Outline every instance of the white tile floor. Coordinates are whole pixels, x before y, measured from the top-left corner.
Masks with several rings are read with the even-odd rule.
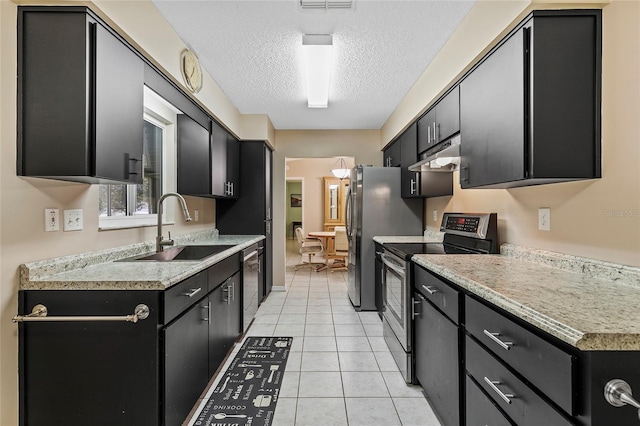
[[[273,292],[260,307],[255,320],[247,334],[257,336],[294,336],[292,351],[288,360],[273,425],[278,426],[326,425],[331,426],[378,425],[441,426],[419,388],[406,385],[382,337],[382,323],[375,312],[356,312],[349,302],[346,287],[346,272],[313,272],[306,268],[294,272],[293,266],[302,260],[294,245],[289,245],[286,274],[288,292]]]

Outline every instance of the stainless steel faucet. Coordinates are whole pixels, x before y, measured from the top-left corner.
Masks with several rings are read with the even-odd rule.
[[[172,196],[177,197],[180,203],[186,223],[192,220],[189,214],[186,203],[185,199],[181,195],[177,193],[166,193],[159,198],[157,205],[157,231],[158,231],[156,239],[156,252],[160,252],[164,250],[164,246],[172,246],[174,243],[169,234],[169,239],[165,240],[163,239],[162,230],[162,212],[163,214],[162,204],[165,199]]]

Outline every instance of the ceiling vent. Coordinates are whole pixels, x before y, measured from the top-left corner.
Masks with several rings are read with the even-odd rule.
[[[300,0],[300,5],[302,9],[349,9],[353,7],[354,0]]]

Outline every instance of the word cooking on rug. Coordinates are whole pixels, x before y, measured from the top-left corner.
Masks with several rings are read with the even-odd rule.
[[[293,339],[292,337],[252,337],[248,337],[219,381],[194,423],[195,426],[268,426],[272,424],[273,419],[287,360]]]

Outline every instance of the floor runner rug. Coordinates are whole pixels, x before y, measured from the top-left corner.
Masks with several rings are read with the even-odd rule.
[[[256,337],[250,336],[246,340],[226,370],[220,377],[211,395],[194,422],[194,426],[267,426],[272,424],[275,409],[279,394],[285,367],[293,339],[292,337]]]

